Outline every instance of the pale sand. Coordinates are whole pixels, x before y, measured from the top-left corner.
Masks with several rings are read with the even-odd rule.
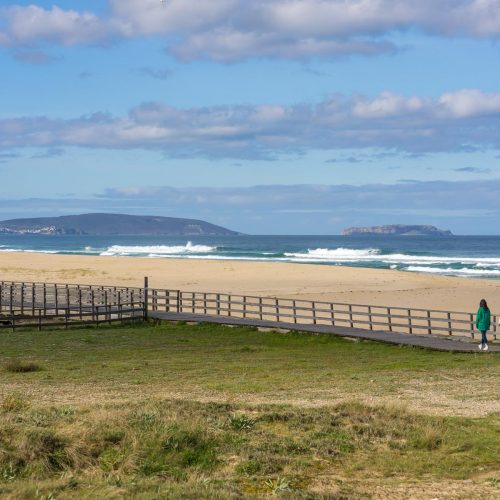
[[[5,280],[114,285],[142,286],[144,276],[150,276],[150,287],[266,296],[363,304],[383,305],[471,312],[475,312],[481,297],[487,299],[494,313],[500,313],[500,280],[487,280],[434,276],[399,271],[315,265],[259,262],[162,259],[127,257],[70,256],[29,253],[0,253],[0,279]]]

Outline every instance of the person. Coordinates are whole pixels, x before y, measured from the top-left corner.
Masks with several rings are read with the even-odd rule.
[[[488,346],[486,333],[490,327],[490,311],[487,304],[486,300],[482,298],[476,317],[476,325],[477,329],[481,332],[482,337],[481,342],[478,347],[480,351],[481,350],[488,351]]]

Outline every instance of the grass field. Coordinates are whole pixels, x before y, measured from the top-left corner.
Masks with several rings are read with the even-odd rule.
[[[500,494],[500,357],[492,354],[452,354],[299,333],[281,333],[208,325],[165,324],[57,331],[0,333],[0,496],[7,498],[234,498],[282,494],[290,498],[498,498]]]

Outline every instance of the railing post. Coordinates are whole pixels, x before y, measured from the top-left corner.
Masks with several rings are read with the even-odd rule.
[[[91,300],[92,316],[92,320],[95,320],[96,311],[95,300],[95,293],[93,289],[91,289]]]
[[[143,296],[144,304],[143,302],[144,314],[144,319],[147,320],[148,318],[148,300],[149,282],[148,277],[144,277],[144,285]]]
[[[80,321],[82,318],[82,292],[80,286],[78,286],[78,301],[79,313]]]

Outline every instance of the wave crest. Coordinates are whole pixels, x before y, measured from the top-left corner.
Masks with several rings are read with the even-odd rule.
[[[214,251],[218,248],[205,245],[194,245],[189,241],[185,246],[177,245],[172,246],[164,245],[139,246],[113,245],[99,255],[103,256],[119,256],[136,255],[153,256],[157,257],[179,255],[192,254],[209,253]]]

